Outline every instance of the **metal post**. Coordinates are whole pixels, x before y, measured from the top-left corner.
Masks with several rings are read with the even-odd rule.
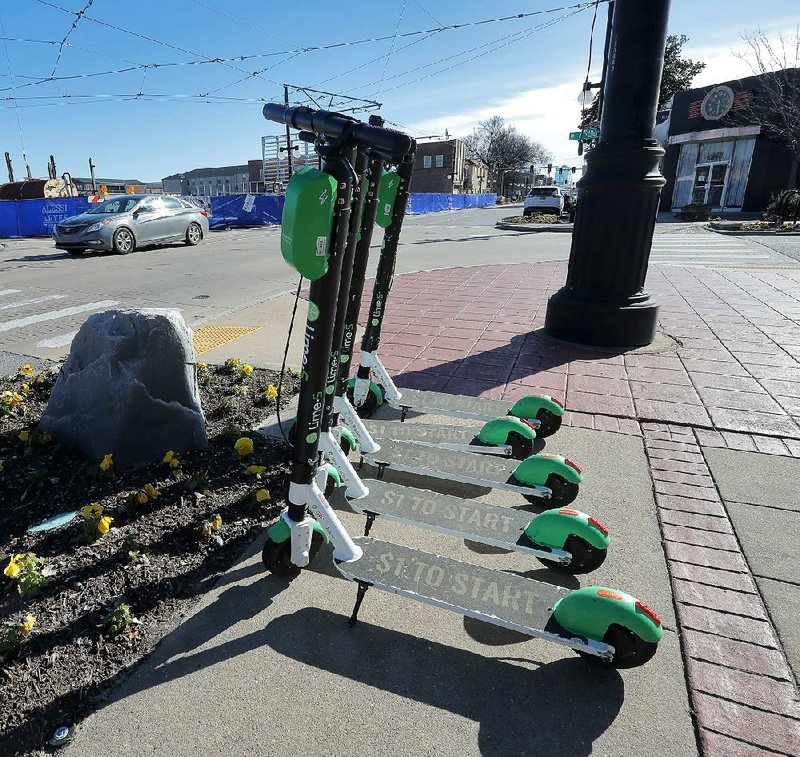
[[[288,178],[291,179],[293,172],[292,148],[290,127],[288,123],[286,125],[286,142],[287,160]],[[289,108],[289,96],[288,85],[284,85],[284,102],[286,107]]]
[[[91,156],[88,163],[90,172],[92,188],[92,191],[95,195],[97,192],[97,187],[95,173],[95,169],[96,165],[93,162]]]
[[[670,0],[615,0],[607,74],[603,95],[604,105],[598,146],[587,156],[587,171],[578,183],[578,203],[566,285],[549,299],[544,330],[554,337],[580,343],[610,346],[637,346],[650,343],[655,335],[659,306],[643,288],[647,269],[660,192],[665,182],[657,167],[664,152],[652,136],[662,73]]]
[[[14,176],[12,162],[10,154],[7,150],[4,155],[5,155],[5,159],[8,173],[9,182],[12,183],[14,182]]]

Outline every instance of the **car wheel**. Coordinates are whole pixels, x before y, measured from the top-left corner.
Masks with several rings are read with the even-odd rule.
[[[132,252],[135,248],[135,239],[133,233],[127,227],[121,227],[114,233],[112,243],[114,252],[123,255]]]
[[[185,236],[185,243],[190,246],[195,246],[202,240],[202,228],[195,222],[191,222],[187,228]]]

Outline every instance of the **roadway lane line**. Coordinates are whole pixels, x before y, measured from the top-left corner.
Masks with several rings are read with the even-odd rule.
[[[0,332],[4,332],[42,322],[51,320],[55,320],[94,310],[99,310],[117,305],[120,302],[112,300],[103,300],[59,310],[49,311],[39,314],[4,322],[0,322]]]
[[[36,347],[45,348],[56,348],[65,346],[71,343],[78,332],[76,330],[71,332],[38,342]]]
[[[0,310],[4,310],[11,309],[53,300],[65,299],[68,295],[50,295],[46,296],[13,302],[8,304],[0,305]]]

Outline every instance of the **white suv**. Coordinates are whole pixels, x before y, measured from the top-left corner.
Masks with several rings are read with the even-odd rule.
[[[523,210],[523,215],[526,216],[536,213],[548,213],[560,216],[564,210],[564,197],[559,187],[555,186],[539,186],[531,189],[524,201]]]

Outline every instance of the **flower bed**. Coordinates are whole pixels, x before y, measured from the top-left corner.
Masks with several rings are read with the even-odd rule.
[[[35,429],[55,380],[52,374],[37,375],[29,366],[0,382],[0,608],[0,737],[4,754],[30,752],[44,746],[59,726],[72,726],[95,708],[103,693],[154,646],[280,508],[285,499],[289,448],[248,430],[275,411],[277,374],[231,360],[222,367],[198,366],[198,377],[209,439],[208,448],[180,454],[168,449],[146,469],[116,471],[111,454],[92,461]],[[60,514],[72,518],[55,529],[31,533],[27,529]],[[287,400],[296,390],[296,376],[285,377],[283,393]]]

